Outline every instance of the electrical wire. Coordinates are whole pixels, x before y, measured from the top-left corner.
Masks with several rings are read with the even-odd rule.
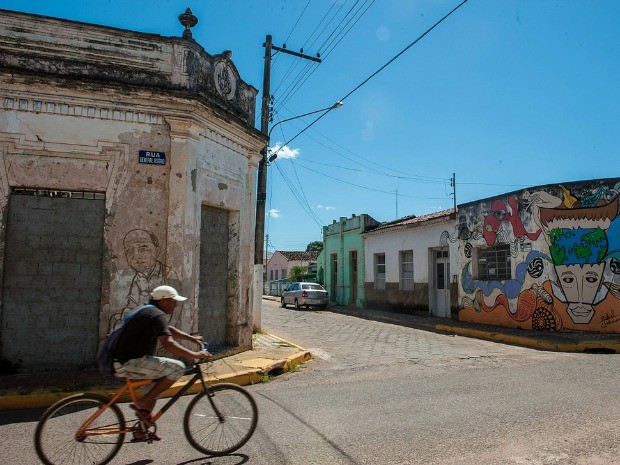
[[[307,9],[310,4],[311,0],[308,0],[308,1],[305,6],[294,25],[293,26],[286,39],[285,40],[283,45],[287,45],[286,44],[295,30],[300,21]]]
[[[302,158],[296,158],[296,161],[293,163],[308,163],[319,164],[323,166],[341,169],[351,171],[369,174],[376,176],[382,176],[390,178],[403,180],[417,183],[436,184],[441,184],[445,183],[448,179],[428,180],[419,180],[415,179],[405,176],[401,176],[382,173],[376,171],[353,168],[337,165],[330,164],[313,160]]]
[[[405,48],[392,58],[385,64],[372,74],[343,97],[339,100],[342,102],[362,87],[392,63],[423,38],[468,1],[469,0],[464,0],[443,17],[434,24],[410,44],[405,47]],[[289,140],[282,144],[282,146],[274,153],[277,154],[283,147],[288,145],[326,115],[333,108],[329,108],[326,112],[322,114],[299,132]]]
[[[342,153],[330,147],[308,134],[304,135],[318,144],[348,160],[376,171],[387,176],[393,176],[386,173],[385,170],[400,174],[401,176],[394,176],[395,178],[399,178],[403,177],[412,181],[416,180],[421,183],[444,182],[447,178],[425,176],[421,175],[416,175],[388,167],[357,154],[337,143],[317,130],[313,128],[313,131],[333,144],[360,159],[375,166],[371,167],[353,159]],[[293,123],[290,124],[299,129],[299,127]]]
[[[464,0],[463,1],[426,31],[381,67],[339,100],[343,101],[347,99],[401,56],[468,1]],[[321,226],[320,220],[309,205],[304,194],[305,203],[301,200],[301,196],[295,190],[291,182],[286,176],[279,165],[276,164],[278,171],[287,184],[296,199],[317,225]],[[302,165],[298,165],[307,170],[334,180],[343,183],[371,191],[385,193],[390,195],[394,192],[371,188],[344,181],[309,168]],[[288,145],[298,137],[304,133],[332,110],[332,108],[327,110],[285,143],[273,154],[276,155],[283,147]],[[423,197],[401,194],[402,197],[425,199],[445,200],[445,197]],[[292,95],[290,91],[286,99],[280,104],[285,104]],[[367,8],[364,13],[368,11]]]
[[[340,29],[336,36],[328,46],[331,46],[327,53],[323,53],[322,60],[324,61],[348,34],[358,21],[366,14],[369,9],[375,2],[375,0],[370,0],[370,4],[366,7],[364,11],[359,14],[362,9],[367,4],[369,0],[364,0],[364,3],[354,12],[355,6],[360,2],[357,0],[353,6],[347,12],[340,22],[323,43],[319,50],[320,51],[339,28]],[[276,106],[277,109],[286,104],[301,88],[314,73],[318,68],[318,64],[313,62],[305,64],[300,72],[289,86],[285,88]],[[283,79],[274,92],[274,95],[284,81]],[[342,23],[350,16],[345,25],[341,27]],[[312,45],[318,40],[318,36],[312,44]],[[344,29],[349,26],[347,30],[343,33]],[[353,25],[348,25],[354,20]]]
[[[405,48],[391,59],[385,64],[352,90],[342,98],[341,97],[340,101],[344,101],[382,71],[417,43],[428,34],[436,27],[455,12],[469,0],[464,0],[452,10],[443,17]]]
[[[394,191],[388,191],[364,186],[339,179],[335,177],[326,174],[301,165],[298,165],[302,168],[312,172],[336,181],[366,190],[394,195]],[[446,197],[431,197],[415,196],[403,194],[398,194],[402,197],[412,198],[419,199],[444,200]]]
[[[298,192],[290,180],[285,174],[277,163],[275,166],[291,192],[302,208],[311,218],[317,225],[321,227],[324,223],[315,213],[311,208],[302,201]]]

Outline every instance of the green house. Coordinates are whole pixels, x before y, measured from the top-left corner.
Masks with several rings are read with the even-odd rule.
[[[355,306],[361,308],[365,307],[364,288],[365,277],[364,258],[364,243],[361,233],[368,231],[379,225],[377,221],[365,213],[358,216],[354,215],[350,218],[341,217],[339,221],[334,220],[332,224],[323,227],[323,239],[324,247],[317,259],[317,280],[324,285],[330,295],[330,301],[334,304]]]

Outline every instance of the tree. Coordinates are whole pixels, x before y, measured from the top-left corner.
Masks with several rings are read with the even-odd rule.
[[[324,246],[323,242],[321,241],[314,241],[310,243],[309,243],[306,249],[306,251],[310,252],[311,251],[317,251],[321,252],[323,250]]]
[[[303,266],[293,266],[290,270],[288,278],[291,281],[304,281],[304,279],[308,274],[308,268]]]

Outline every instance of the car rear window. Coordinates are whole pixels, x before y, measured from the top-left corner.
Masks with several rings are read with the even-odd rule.
[[[316,284],[305,284],[301,286],[303,289],[316,290],[322,290],[322,288],[320,285]]]

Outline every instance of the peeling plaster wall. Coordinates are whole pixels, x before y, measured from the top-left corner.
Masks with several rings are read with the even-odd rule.
[[[230,210],[228,328],[229,344],[244,350],[251,347],[252,311],[253,244],[256,167],[266,138],[245,121],[253,120],[256,90],[241,81],[228,57],[226,62],[235,84],[235,92],[227,94],[206,83],[204,71],[218,62],[193,42],[13,13],[4,15],[0,16],[0,37],[9,39],[0,45],[0,177],[0,260],[4,250],[4,233],[9,193],[17,188],[105,192],[104,253],[99,337],[106,333],[130,309],[145,302],[152,287],[164,283],[173,285],[190,298],[173,316],[172,323],[189,332],[197,329],[197,315],[201,204]],[[162,86],[156,89],[123,73],[124,65],[127,69],[156,67]],[[164,165],[139,163],[138,153],[143,150],[165,153]],[[100,37],[95,49],[106,53],[89,56],[84,37]],[[108,59],[117,74],[94,76],[96,65],[104,65]],[[66,64],[73,59],[90,61],[84,72]],[[22,65],[31,62],[32,56],[38,56],[36,76]],[[195,60],[193,68],[183,61],[185,49],[191,49]],[[39,22],[40,28],[33,27],[32,21]],[[133,47],[120,46],[132,42]],[[190,74],[201,71],[200,77]]]
[[[620,219],[618,213],[619,179],[602,179],[536,187],[459,206],[458,213],[459,261],[461,266],[459,280],[460,320],[512,327],[550,331],[582,331],[608,333],[620,333]],[[478,259],[481,253],[499,246],[509,247],[510,276],[492,279],[490,275],[481,280]],[[488,266],[495,271],[495,263]]]

